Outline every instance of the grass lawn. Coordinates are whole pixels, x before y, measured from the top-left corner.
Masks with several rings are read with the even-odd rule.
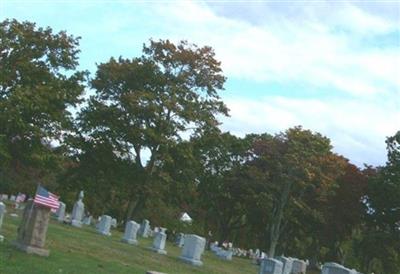
[[[80,229],[52,221],[50,222],[45,246],[50,250],[50,256],[45,258],[20,252],[11,245],[11,241],[16,240],[16,233],[20,218],[14,218],[9,215],[12,211],[8,208],[8,212],[4,219],[1,233],[5,238],[4,242],[0,244],[0,274],[12,274],[27,273],[31,274],[60,273],[81,273],[85,274],[96,273],[143,273],[147,270],[153,270],[173,274],[186,273],[212,273],[219,274],[225,273],[229,274],[240,273],[257,273],[258,267],[251,264],[251,260],[236,258],[229,262],[220,260],[213,253],[206,251],[202,258],[204,266],[200,267],[191,266],[178,260],[181,250],[168,241],[166,245],[167,255],[161,255],[148,250],[152,240],[139,238],[139,246],[129,245],[121,242],[122,232],[112,230],[112,236],[108,237],[97,234],[93,226]]]
[[[213,274],[258,273],[258,266],[252,264],[250,260],[235,257],[232,261],[223,261],[217,258],[213,253],[206,251],[202,258],[204,265],[200,267],[191,266],[178,260],[181,250],[170,242],[166,244],[167,255],[161,255],[148,250],[152,240],[139,238],[139,246],[129,245],[121,242],[122,233],[113,229],[111,238],[96,233],[94,227],[85,227],[81,229],[51,221],[46,240],[46,246],[50,251],[50,256],[46,258],[27,254],[17,250],[11,245],[11,241],[16,240],[16,233],[20,218],[14,218],[9,215],[12,211],[8,208],[8,212],[5,216],[1,233],[5,238],[4,242],[0,244],[0,274],[12,274],[27,273],[31,274],[60,273],[80,274],[101,273],[143,273],[147,270],[151,270],[174,274],[202,273]]]

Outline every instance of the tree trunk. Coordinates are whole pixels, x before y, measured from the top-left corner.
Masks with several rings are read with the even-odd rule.
[[[135,206],[135,202],[132,198],[131,200],[129,200],[128,206],[126,212],[126,222],[129,222],[131,220],[133,211]]]
[[[270,245],[268,253],[268,257],[273,258],[275,255],[276,247],[278,243],[278,238],[273,238],[275,239],[271,239]]]
[[[227,238],[229,235],[229,230],[227,226],[221,225],[220,228],[218,240],[219,240],[218,243],[219,246],[222,246],[222,243],[227,240],[228,240]]]
[[[146,203],[147,199],[148,196],[144,195],[140,195],[131,213],[131,217],[137,217],[138,213],[143,209]]]
[[[281,232],[281,225],[285,208],[288,200],[291,187],[292,184],[290,182],[286,182],[280,198],[277,202],[278,203],[274,211],[270,233],[270,247],[268,252],[268,256],[270,257],[274,257],[275,255],[276,248],[278,243]]]

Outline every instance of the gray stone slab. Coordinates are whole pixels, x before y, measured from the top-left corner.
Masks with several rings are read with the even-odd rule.
[[[24,251],[28,253],[33,253],[42,256],[49,256],[49,251],[44,248],[50,216],[50,208],[49,208],[34,204],[32,200],[27,203],[23,215],[18,231],[17,240],[13,243],[17,248]]]
[[[206,242],[205,238],[192,234],[187,234],[189,235],[185,235],[185,239],[184,244],[181,255],[179,258],[180,259],[185,262],[196,266],[201,266],[204,264],[201,260],[201,256],[204,251]]]
[[[261,261],[260,267],[259,274],[282,274],[283,267],[283,263],[280,261],[276,259],[268,258],[262,258]]]
[[[137,233],[140,227],[141,226],[137,223],[133,221],[130,221],[126,223],[125,228],[124,237],[123,235],[122,241],[127,243],[130,244],[136,245],[138,243],[137,238]]]

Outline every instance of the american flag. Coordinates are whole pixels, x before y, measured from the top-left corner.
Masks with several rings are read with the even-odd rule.
[[[37,190],[36,194],[34,198],[34,203],[48,207],[50,207],[52,211],[58,210],[60,202],[58,201],[59,197],[48,191],[44,188],[40,186],[39,186]]]

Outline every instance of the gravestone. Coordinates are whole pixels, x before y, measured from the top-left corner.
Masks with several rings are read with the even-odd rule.
[[[1,230],[2,225],[3,221],[3,218],[6,212],[6,207],[4,203],[0,202],[0,232]],[[1,243],[4,239],[4,235],[3,237],[0,233],[0,241]]]
[[[111,224],[112,217],[111,219],[111,217],[107,215],[102,215],[104,216],[101,216],[100,222],[97,227],[97,231],[101,234],[107,236],[111,236],[110,230]]]
[[[260,269],[259,274],[282,274],[283,264],[282,262],[276,259],[268,258],[263,258],[261,261]]]
[[[185,237],[184,244],[181,255],[179,258],[185,262],[196,266],[201,266],[204,264],[201,260],[201,256],[204,251],[206,242],[205,238],[192,234],[185,235]]]
[[[90,214],[90,216],[85,216],[82,222],[84,225],[91,225],[92,221],[92,217],[93,218]]]
[[[292,258],[292,268],[291,273],[296,274],[305,274],[306,272],[307,265],[306,261],[301,260],[296,258]]]
[[[283,269],[282,274],[290,274],[292,270],[293,259],[291,258],[289,258],[282,256],[276,258],[283,263]]]
[[[111,226],[112,228],[116,228],[117,226],[117,220],[114,218],[112,218],[111,222]]]
[[[336,263],[328,262],[329,263],[325,263],[322,268],[321,274],[355,274],[359,273],[355,270],[352,270],[345,267],[341,265]]]
[[[16,200],[16,196],[15,195],[11,195],[9,200],[13,202],[17,201]]]
[[[83,191],[80,191],[78,200],[74,205],[71,218],[72,218],[71,223],[71,225],[77,227],[81,227],[82,225],[82,221],[84,213],[84,204],[82,201],[84,195]]]
[[[165,249],[166,234],[162,232],[156,232],[155,235],[152,246],[150,249],[160,254],[167,254],[167,252]]]
[[[255,253],[253,253],[252,263],[255,264],[259,264],[259,262],[261,258],[261,252],[258,248],[257,250],[256,248]]]
[[[140,225],[137,223],[133,221],[130,221],[126,223],[124,235],[122,239],[122,241],[127,243],[137,245],[137,233],[139,229]]]
[[[218,247],[218,242],[212,242],[210,245],[210,250],[214,252],[216,252],[216,251]]]
[[[22,250],[28,253],[36,254],[42,256],[48,256],[50,251],[44,248],[50,215],[50,208],[35,204],[30,200],[27,204],[23,213],[23,215],[18,231],[17,240],[13,243],[17,248]]]
[[[178,247],[183,247],[184,243],[184,241],[185,235],[182,233],[178,233],[175,243]]]
[[[218,250],[216,254],[218,257],[224,260],[228,260],[228,261],[232,260],[233,251],[231,249],[229,250],[225,250],[221,248],[221,249]]]
[[[58,222],[64,222],[65,218],[65,211],[66,207],[65,203],[61,202],[60,203],[59,207],[56,213]]]
[[[138,231],[139,236],[143,237],[144,238],[148,238],[150,235],[150,223],[149,221],[145,219],[140,226],[139,233]]]

